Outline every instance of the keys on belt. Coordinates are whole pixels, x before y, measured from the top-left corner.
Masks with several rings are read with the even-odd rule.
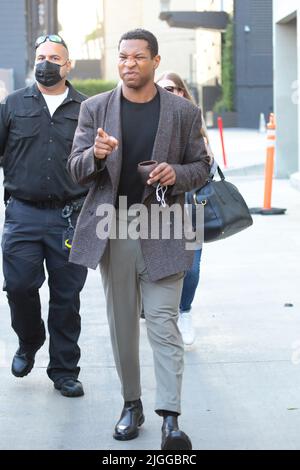
[[[72,224],[71,217],[73,212],[79,212],[83,204],[85,198],[80,198],[82,199],[75,200],[68,203],[63,207],[61,214],[63,218],[67,220],[68,224],[68,226],[65,231],[64,229],[63,236],[63,248],[66,249],[70,250],[72,246],[73,237],[75,229],[74,228]]]
[[[72,246],[72,242],[74,233],[74,228],[71,221],[71,216],[73,212],[73,205],[71,204],[66,204],[63,208],[61,214],[64,219],[67,219],[68,225],[68,227],[63,232],[63,241],[62,239],[63,244],[63,248],[66,249],[70,250]]]

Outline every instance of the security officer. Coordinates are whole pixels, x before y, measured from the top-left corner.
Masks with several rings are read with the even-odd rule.
[[[44,261],[47,269],[50,298],[49,303],[48,328],[50,340],[49,352],[50,358],[46,373],[63,396],[76,397],[84,395],[82,383],[78,381],[80,349],[77,343],[81,327],[79,293],[83,289],[88,269],[68,262],[69,250],[78,213],[86,195],[86,189],[73,182],[66,169],[67,158],[70,152],[81,103],[86,97],[76,91],[66,79],[71,67],[67,45],[60,36],[49,34],[38,38],[36,42],[35,76],[36,83],[9,95],[0,106],[0,155],[3,155],[4,189],[8,200],[2,241],[4,282],[11,313],[12,326],[19,338],[19,347],[12,361],[12,373],[17,377],[24,377],[32,370],[36,353],[45,341],[45,327],[41,315],[39,289],[45,280]]]

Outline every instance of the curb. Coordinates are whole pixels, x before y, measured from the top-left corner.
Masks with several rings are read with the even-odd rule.
[[[290,177],[290,182],[292,187],[297,190],[300,191],[300,172],[299,172],[292,174]]]
[[[264,174],[264,169],[265,165],[263,164],[258,164],[254,165],[251,165],[243,167],[235,168],[222,169],[223,172],[225,176],[252,176],[256,175],[260,176]]]

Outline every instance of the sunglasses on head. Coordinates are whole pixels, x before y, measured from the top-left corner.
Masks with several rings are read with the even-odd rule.
[[[35,49],[36,49],[43,43],[47,41],[47,39],[51,42],[52,42],[63,45],[67,50],[68,50],[67,46],[63,39],[58,35],[54,34],[49,34],[51,35],[43,35],[37,38],[36,42],[35,43]]]
[[[165,86],[164,89],[169,92],[174,93],[175,90],[179,90],[181,89],[175,86]]]

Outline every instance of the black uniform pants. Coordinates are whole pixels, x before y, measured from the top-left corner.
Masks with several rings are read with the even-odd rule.
[[[69,250],[63,247],[63,234],[68,225],[67,221],[61,217],[62,209],[39,208],[11,197],[6,209],[2,243],[3,257],[4,289],[7,293],[11,313],[12,327],[18,336],[21,349],[25,351],[36,351],[45,339],[45,329],[41,314],[41,308],[39,290],[45,280],[44,260],[47,268],[50,298],[49,303],[48,328],[50,339],[49,353],[50,359],[47,371],[49,377],[54,381],[61,377],[78,377],[80,369],[77,365],[80,357],[80,349],[77,343],[81,327],[81,321],[79,313],[80,303],[79,294],[83,287],[87,276],[87,269],[83,267],[68,262]],[[71,218],[74,228],[76,222],[77,214],[73,213]]]

